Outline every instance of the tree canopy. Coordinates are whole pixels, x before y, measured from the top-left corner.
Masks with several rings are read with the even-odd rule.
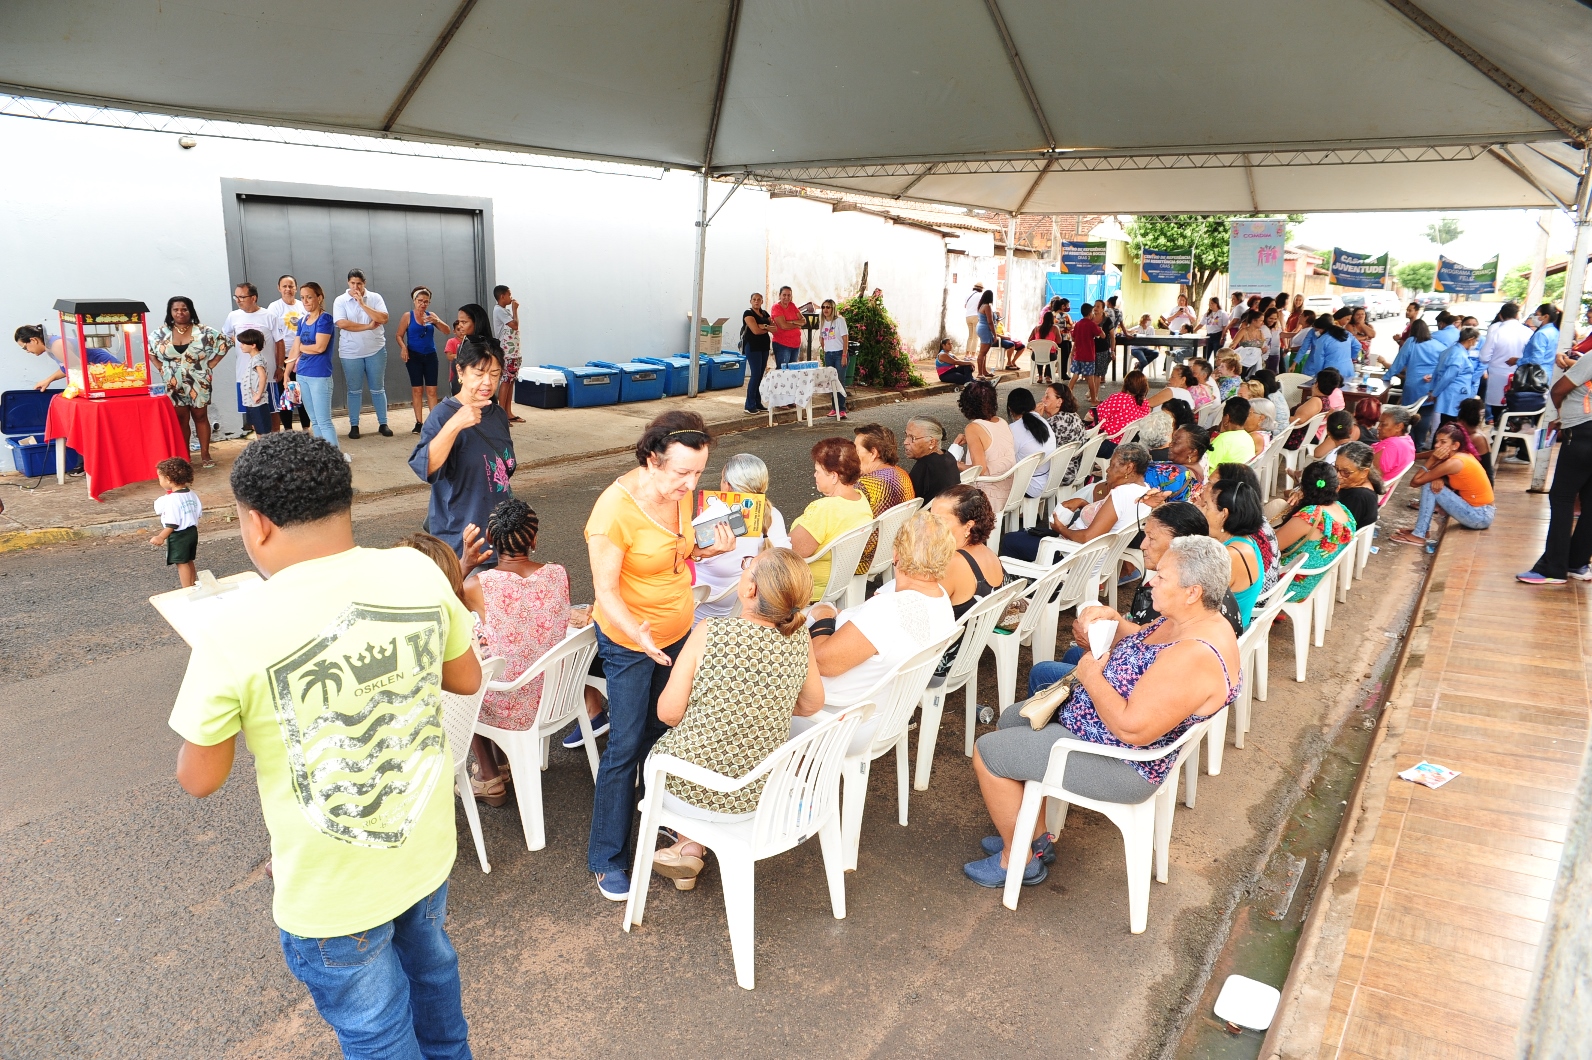
[[[1228,270],[1230,222],[1237,216],[1205,215],[1147,215],[1138,217],[1127,227],[1130,251],[1137,259],[1142,248],[1166,251],[1182,251],[1193,247],[1193,262],[1189,293],[1191,304],[1200,305],[1207,289],[1216,276]],[[1291,214],[1286,216],[1291,225],[1303,222],[1303,215]]]
[[[1504,297],[1517,302],[1523,301],[1528,293],[1532,265],[1523,262],[1513,267],[1500,282],[1499,291]],[[1566,278],[1566,272],[1545,276],[1543,299],[1550,301],[1557,301],[1562,297]]]
[[[1426,292],[1431,290],[1436,276],[1436,262],[1428,261],[1402,263],[1393,271],[1400,286],[1412,292]]]
[[[1443,248],[1455,241],[1463,234],[1463,230],[1457,218],[1445,217],[1433,224],[1427,226],[1426,235],[1428,241]]]

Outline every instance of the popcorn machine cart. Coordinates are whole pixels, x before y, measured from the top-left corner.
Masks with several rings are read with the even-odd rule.
[[[152,373],[146,324],[147,305],[140,301],[125,299],[104,299],[82,300],[60,299],[54,307],[59,314],[64,361],[69,384],[91,399],[131,396],[150,396]]]

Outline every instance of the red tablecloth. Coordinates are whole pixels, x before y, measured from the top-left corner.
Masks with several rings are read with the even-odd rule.
[[[169,398],[163,396],[131,396],[100,399],[58,398],[49,404],[45,433],[47,441],[64,437],[68,445],[82,454],[92,497],[98,501],[102,493],[130,483],[155,479],[155,465],[164,458],[188,456],[179,423]]]

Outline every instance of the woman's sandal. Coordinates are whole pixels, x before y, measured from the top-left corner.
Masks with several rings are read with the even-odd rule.
[[[509,419],[511,423],[523,423],[527,421],[522,417],[517,416],[513,416]]]
[[[702,857],[681,852],[672,847],[664,847],[654,853],[653,869],[660,875],[673,880],[677,891],[692,891],[705,864]],[[700,844],[692,843],[686,845],[701,848]]]
[[[1409,532],[1404,530],[1397,530],[1389,537],[1393,542],[1424,546],[1429,543],[1429,539],[1416,536]]]
[[[491,807],[500,807],[506,803],[508,797],[506,787],[506,780],[502,774],[493,778],[486,780],[472,778],[471,783],[473,796]]]

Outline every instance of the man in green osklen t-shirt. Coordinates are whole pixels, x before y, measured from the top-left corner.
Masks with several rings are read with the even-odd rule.
[[[230,472],[243,543],[252,562],[266,579],[222,598],[198,635],[169,724],[185,741],[178,755],[177,779],[188,793],[204,798],[222,787],[232,767],[236,734],[242,731],[255,758],[258,790],[273,855],[274,913],[286,962],[338,1036],[345,1058],[470,1058],[456,953],[444,930],[447,881],[456,853],[451,752],[443,728],[442,691],[471,694],[479,687],[482,669],[470,645],[472,620],[440,570],[417,550],[357,548],[352,533],[350,471],[336,448],[306,432],[280,432],[252,442]]]

